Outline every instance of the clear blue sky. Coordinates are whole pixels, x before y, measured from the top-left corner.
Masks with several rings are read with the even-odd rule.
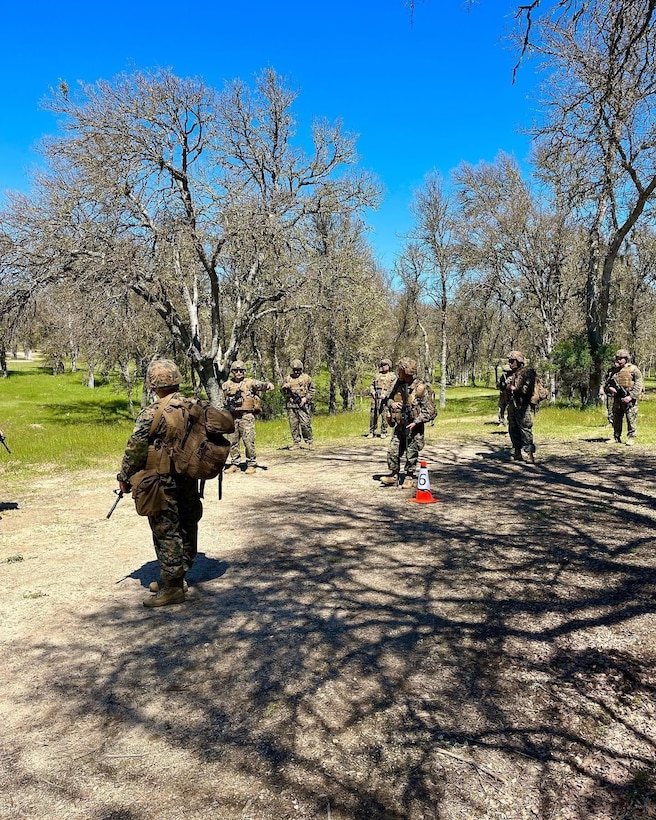
[[[464,0],[419,0],[412,20],[402,0],[198,0],[194,3],[112,0],[89,1],[9,0],[3,12],[0,40],[0,69],[4,91],[0,115],[0,191],[28,188],[28,171],[38,160],[33,148],[40,136],[57,131],[53,117],[40,109],[40,102],[61,77],[72,87],[79,81],[91,82],[135,69],[170,68],[180,76],[200,76],[217,88],[236,76],[250,82],[264,67],[272,67],[301,90],[296,110],[302,132],[314,116],[341,117],[347,130],[359,134],[358,147],[362,165],[377,174],[385,189],[385,199],[379,211],[370,215],[372,243],[382,264],[390,268],[411,223],[409,207],[413,192],[432,169],[447,174],[461,162],[492,161],[501,149],[524,161],[529,153],[529,140],[517,130],[530,124],[535,114],[531,100],[536,81],[527,67],[512,85],[512,69],[517,56],[500,40],[510,27],[516,3],[511,0],[481,0],[469,10]]]

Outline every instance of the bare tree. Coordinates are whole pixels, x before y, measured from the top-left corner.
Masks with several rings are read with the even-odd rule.
[[[512,316],[517,329],[517,335],[529,340],[532,348],[544,359],[548,358],[558,340],[566,315],[566,306],[576,294],[578,285],[572,266],[574,235],[563,210],[553,207],[523,180],[517,162],[502,153],[493,165],[483,163],[476,167],[464,164],[456,172],[461,208],[459,228],[461,251],[470,269],[475,272],[479,286],[487,289],[489,297],[499,301],[506,314]]]
[[[297,94],[285,87],[280,77],[271,70],[263,72],[253,89],[236,80],[219,95],[199,80],[182,80],[166,71],[134,74],[83,86],[76,100],[63,85],[47,103],[63,119],[64,135],[46,141],[44,149],[52,170],[40,180],[43,199],[48,202],[65,253],[59,253],[59,268],[87,278],[90,286],[108,276],[116,277],[161,316],[178,348],[189,357],[212,401],[220,401],[219,382],[259,321],[275,312],[304,275],[302,260],[308,220],[330,199],[346,213],[374,203],[378,192],[368,175],[343,172],[355,162],[354,139],[339,126],[317,121],[312,128],[312,150],[308,155],[294,144],[295,124],[291,108]]]
[[[532,46],[551,73],[545,87],[546,120],[535,132],[539,140],[539,157],[544,177],[557,187],[586,233],[587,249],[584,267],[586,324],[588,341],[594,362],[589,394],[593,401],[598,395],[603,366],[602,351],[608,336],[609,307],[614,284],[615,264],[630,233],[640,220],[653,219],[653,200],[656,189],[656,122],[653,115],[656,104],[656,0],[603,0],[581,4],[576,14],[570,14],[574,4],[559,4],[553,13],[541,17]]]
[[[439,339],[441,372],[440,385],[440,407],[444,408],[446,404],[447,362],[448,341],[447,336],[447,319],[450,296],[458,275],[458,243],[455,233],[455,217],[453,200],[446,191],[444,181],[438,173],[432,173],[427,176],[423,186],[415,192],[411,210],[414,220],[414,226],[410,234],[412,241],[416,246],[413,252],[416,258],[417,252],[423,256],[426,273],[423,284],[427,296],[437,306],[440,316]]]

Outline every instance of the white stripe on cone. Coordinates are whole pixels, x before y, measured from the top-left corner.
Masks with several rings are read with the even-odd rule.
[[[430,482],[428,470],[426,466],[426,462],[421,462],[418,474],[417,485],[417,489],[423,491],[431,491]]]

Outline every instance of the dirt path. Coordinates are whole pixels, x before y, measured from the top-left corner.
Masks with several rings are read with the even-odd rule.
[[[384,471],[384,448],[375,440],[339,450],[267,454],[267,471],[226,477],[222,504],[215,501],[216,483],[208,485],[199,559],[191,574],[188,604],[150,611],[140,605],[147,585],[157,574],[147,524],[125,499],[108,522],[112,484],[105,472],[46,478],[3,498],[0,528],[0,642],[3,690],[0,706],[0,817],[112,820],[163,818],[386,820],[518,818],[656,818],[655,628],[656,592],[654,452],[583,442],[574,451],[546,445],[535,467],[508,464],[495,436],[462,444],[433,444],[426,449],[437,505],[407,504],[407,491],[379,489],[374,477]]]

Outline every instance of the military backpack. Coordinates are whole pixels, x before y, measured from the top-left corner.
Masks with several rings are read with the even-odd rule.
[[[539,406],[540,402],[544,401],[549,398],[549,393],[538,375],[536,373],[534,383],[533,392],[531,396],[530,403],[536,410]]]
[[[215,408],[210,402],[171,396],[163,398],[151,426],[151,437],[155,434],[162,416],[166,424],[166,434],[149,447],[147,469],[155,469],[161,474],[172,472],[194,479],[205,480],[215,478],[222,470],[230,452],[230,444],[224,434],[234,432],[234,419],[229,412]]]

